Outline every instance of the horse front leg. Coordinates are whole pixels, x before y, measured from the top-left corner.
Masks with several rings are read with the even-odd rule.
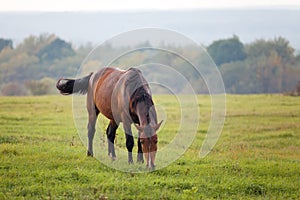
[[[141,143],[140,138],[139,136],[138,139],[138,149],[137,162],[140,163],[144,163],[143,153]],[[140,136],[140,134],[138,135]]]
[[[114,145],[115,138],[117,127],[118,129],[118,124],[113,120],[111,120],[106,130],[107,137],[108,141],[108,155],[113,159],[111,160],[115,160],[116,157]]]
[[[134,139],[132,135],[131,124],[129,123],[123,123],[125,133],[126,137],[126,145],[128,152],[128,162],[129,164],[133,164],[132,151],[134,144]]]

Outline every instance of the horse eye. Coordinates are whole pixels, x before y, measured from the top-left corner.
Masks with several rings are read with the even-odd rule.
[[[153,145],[154,144],[157,144],[157,140],[152,140]]]
[[[153,135],[155,136],[152,136],[152,141],[156,144],[158,142],[157,135]]]

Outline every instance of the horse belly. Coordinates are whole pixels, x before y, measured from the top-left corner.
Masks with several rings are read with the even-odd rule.
[[[99,91],[95,93],[95,99],[94,101],[96,106],[100,112],[101,113],[106,117],[109,119],[113,120],[114,119],[111,106],[111,93],[105,93],[100,91],[106,91],[100,89]],[[102,89],[106,89],[105,87]]]
[[[114,73],[109,73],[111,74],[104,74],[104,76],[98,80],[97,85],[94,92],[94,101],[96,106],[100,112],[101,113],[107,118],[111,120],[117,120],[118,117],[119,119],[118,113],[113,113],[112,108],[112,106],[116,106],[117,105],[111,105],[115,103],[113,102],[112,101],[112,95],[113,91],[115,88],[116,82],[118,81],[119,77],[121,74],[119,76]]]

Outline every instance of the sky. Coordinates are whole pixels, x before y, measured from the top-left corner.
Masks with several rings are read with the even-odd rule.
[[[295,48],[300,50],[299,27],[294,25],[299,23],[300,0],[146,0],[29,0],[0,0],[0,27],[5,27],[0,30],[0,37],[12,39],[15,45],[21,42],[30,35],[38,35],[46,33],[52,33],[65,40],[79,45],[89,43],[97,44],[120,33],[143,27],[155,27],[164,28],[177,31],[190,37],[202,44],[208,44],[217,39],[228,38],[235,34],[239,36],[242,42],[248,43],[260,38],[267,39],[281,36],[288,39]],[[163,11],[161,12],[151,12],[153,11]]]
[[[0,0],[0,12],[28,12],[33,11],[48,12],[81,11],[87,12],[98,11],[120,11],[155,10],[201,9],[213,9],[236,8],[260,8],[279,7],[291,8],[300,7],[300,0],[151,0],[147,1],[141,0],[46,0]]]

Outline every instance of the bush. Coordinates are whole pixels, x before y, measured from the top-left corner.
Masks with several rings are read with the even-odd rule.
[[[55,80],[54,80],[50,78],[46,77],[40,80],[27,80],[25,84],[29,91],[30,91],[31,95],[40,95],[53,94],[57,93],[55,89]]]
[[[25,88],[23,84],[16,82],[10,82],[10,83],[3,85],[1,89],[1,94],[5,96],[24,96],[28,94],[28,92],[26,88]]]
[[[296,87],[296,92],[299,97],[300,95],[300,81],[298,81],[298,83]]]

